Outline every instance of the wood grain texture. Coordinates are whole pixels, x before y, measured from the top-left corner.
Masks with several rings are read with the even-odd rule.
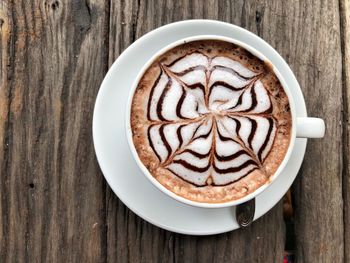
[[[285,44],[289,54],[287,58],[302,88],[307,106],[309,116],[323,117],[326,123],[326,137],[320,140],[309,140],[304,162],[293,188],[295,209],[295,224],[297,248],[297,262],[344,262],[344,233],[342,183],[342,117],[341,106],[343,102],[342,97],[342,76],[339,5],[338,1],[311,1],[294,9],[293,15],[296,19],[287,19],[286,23],[291,30],[286,30]],[[287,12],[292,1],[285,6]]]
[[[6,2],[0,2],[0,190],[0,258],[4,258],[7,254],[6,250],[7,250],[9,240],[8,235],[8,226],[11,216],[9,213],[9,207],[10,203],[7,199],[9,196],[8,192],[9,182],[9,175],[6,173],[8,160],[8,138],[7,134],[9,125],[9,116],[10,86],[12,81],[13,49],[13,31],[11,11],[11,6]]]
[[[105,183],[96,162],[91,137],[91,123],[93,106],[99,85],[107,69],[104,37],[106,33],[105,6],[103,1],[48,1],[1,1],[1,45],[2,75],[6,78],[1,81],[0,105],[1,119],[0,125],[1,137],[1,181],[0,185],[1,201],[1,262],[101,262],[105,254],[105,202],[104,195]]]
[[[342,36],[343,66],[343,108],[343,148],[343,163],[344,167],[343,172],[343,187],[344,209],[344,252],[345,262],[350,262],[350,124],[349,120],[350,100],[350,0],[340,1],[341,27]]]
[[[0,262],[282,262],[285,236],[281,201],[268,213],[248,228],[224,234],[205,237],[186,236],[169,232],[153,226],[134,214],[120,202],[105,182],[94,156],[91,134],[91,124],[94,101],[100,84],[108,68],[123,50],[143,34],[164,24],[185,19],[204,18],[226,21],[243,27],[259,35],[273,46],[289,63],[305,94],[309,115],[324,117],[327,125],[327,136],[322,140],[309,141],[305,161],[292,191],[295,207],[298,262],[350,262],[350,204],[349,153],[350,49],[349,0],[272,1],[186,0],[145,1],[135,0],[32,0],[1,0],[0,8]]]

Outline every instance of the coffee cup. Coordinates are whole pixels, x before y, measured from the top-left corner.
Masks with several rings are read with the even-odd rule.
[[[149,61],[143,66],[132,85],[127,105],[126,114],[126,131],[128,143],[133,156],[137,164],[143,173],[150,181],[154,186],[167,195],[176,200],[186,204],[198,207],[211,208],[218,208],[238,205],[247,201],[255,197],[268,188],[283,171],[290,157],[295,144],[296,138],[323,138],[325,131],[325,125],[323,120],[319,118],[303,117],[296,117],[296,105],[291,92],[283,76],[273,64],[265,56],[265,55],[249,45],[235,39],[221,36],[209,35],[202,35],[187,38],[174,42],[162,49],[151,57]],[[256,57],[268,64],[269,64],[280,83],[284,91],[288,98],[291,116],[291,128],[289,144],[283,159],[274,173],[267,182],[260,186],[252,192],[240,198],[230,201],[218,203],[206,202],[199,202],[185,198],[185,197],[178,195],[171,191],[159,182],[150,172],[145,165],[140,159],[133,140],[133,135],[130,121],[132,102],[135,92],[141,79],[147,70],[158,57],[170,50],[184,43],[189,43],[204,40],[212,40],[225,42],[234,44],[246,50]]]

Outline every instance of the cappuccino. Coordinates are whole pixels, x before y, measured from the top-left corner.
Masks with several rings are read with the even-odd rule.
[[[288,149],[291,135],[292,120],[287,96],[269,64],[256,57],[241,47],[228,42],[213,40],[201,40],[180,45],[159,56],[145,72],[140,80],[133,96],[130,119],[134,145],[141,160],[152,176],[173,193],[193,201],[209,203],[220,203],[239,199],[251,193],[269,181],[283,160]]]

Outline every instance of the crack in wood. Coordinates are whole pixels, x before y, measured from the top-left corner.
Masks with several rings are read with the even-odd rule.
[[[136,40],[137,36],[137,29],[139,16],[141,0],[137,0],[136,10],[135,15],[133,18],[132,31],[132,42],[134,42]]]
[[[350,58],[349,60],[350,52],[350,0],[339,0],[340,20],[341,47],[342,53],[342,79],[343,83],[342,87],[343,109],[342,115],[343,131],[343,160],[342,179],[343,183],[342,192],[344,214],[343,215],[344,229],[344,258],[345,262],[350,262],[350,228],[348,222],[350,222],[350,193],[349,195],[350,187],[350,125],[349,121],[350,99]]]

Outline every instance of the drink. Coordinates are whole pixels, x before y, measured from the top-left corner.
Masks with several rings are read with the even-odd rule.
[[[151,174],[155,178],[165,187],[176,194],[190,200],[208,203],[221,203],[239,199],[251,193],[269,181],[283,160],[289,146],[292,122],[288,99],[278,79],[270,66],[239,46],[227,42],[214,40],[201,40],[183,44],[174,48],[157,58],[145,72],[136,89],[132,102],[130,119],[134,144],[141,161]]]

